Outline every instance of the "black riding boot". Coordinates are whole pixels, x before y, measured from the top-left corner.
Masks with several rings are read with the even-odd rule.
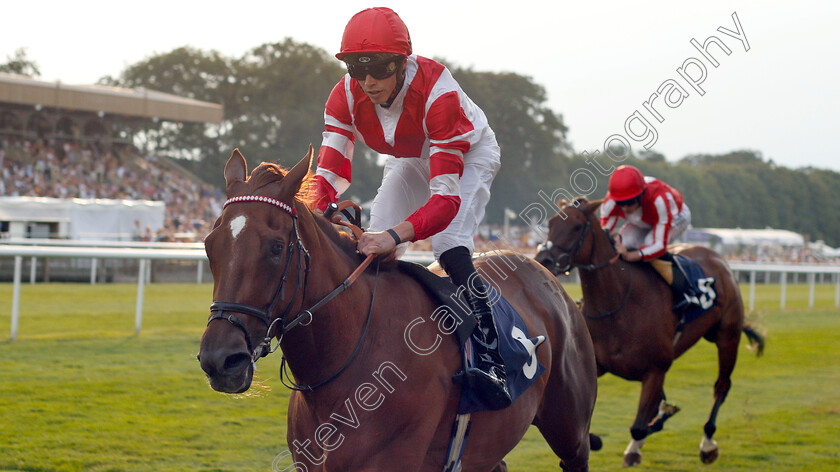
[[[676,314],[680,314],[687,309],[700,306],[698,296],[692,288],[677,260],[675,258],[672,260],[673,274],[673,281],[671,285],[672,291],[677,301],[671,310]]]
[[[475,368],[468,368],[466,375],[467,381],[471,382],[487,405],[494,410],[505,408],[512,403],[507,387],[507,382],[503,359],[499,353],[498,333],[492,315],[492,311],[487,299],[487,291],[472,262],[471,255],[466,247],[460,246],[443,253],[440,258],[441,265],[450,276],[453,283],[466,289],[464,293],[471,307],[478,324],[472,334],[473,347],[475,352],[476,364]]]

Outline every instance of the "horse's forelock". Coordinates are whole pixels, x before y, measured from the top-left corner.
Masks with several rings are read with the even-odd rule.
[[[288,173],[288,170],[275,163],[263,162],[253,170],[247,182],[250,192],[254,193],[258,190],[272,184],[280,184]],[[306,201],[310,192],[310,186],[311,176],[308,175],[302,182],[298,191],[294,197],[302,201]],[[292,197],[292,195],[275,195],[274,198],[286,199]]]
[[[288,171],[274,163],[263,162],[253,170],[247,182],[251,190],[255,191],[272,183],[280,183]]]

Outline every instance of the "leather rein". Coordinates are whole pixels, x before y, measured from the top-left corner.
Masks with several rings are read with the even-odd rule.
[[[309,273],[311,268],[311,257],[300,236],[297,213],[295,208],[281,201],[267,197],[249,195],[230,198],[224,204],[223,209],[232,203],[251,202],[260,202],[274,205],[290,216],[293,221],[286,249],[286,261],[280,283],[267,309],[262,309],[249,305],[236,302],[214,301],[209,308],[212,314],[208,321],[207,325],[216,320],[226,320],[238,328],[244,333],[247,346],[254,364],[258,359],[274,352],[279,348],[284,335],[296,326],[307,326],[312,322],[315,312],[352,285],[370,264],[375,257],[372,253],[339,285],[308,309],[301,309],[289,322],[285,321],[297,301],[297,294],[301,294],[301,303],[306,299],[305,295]],[[369,310],[363,331],[356,347],[346,363],[337,371],[325,379],[312,385],[299,385],[290,379],[288,385],[283,379],[285,368],[285,356],[281,363],[281,382],[288,388],[300,391],[310,391],[329,382],[337,377],[352,363],[359,351],[368,329],[372,314],[380,265],[377,264],[376,276]],[[279,302],[284,299],[284,291],[293,255],[297,255],[296,286],[293,296],[280,316],[271,319]],[[338,204],[332,204],[325,216],[333,222],[350,228],[357,240],[363,232],[356,224],[340,221],[340,216],[333,218],[334,211],[340,211],[350,218],[347,208],[353,207],[359,215],[360,209],[354,202],[342,202]],[[261,321],[267,329],[264,339],[254,348],[251,343],[251,337],[244,322],[235,313],[250,316]],[[272,349],[271,341],[275,336],[278,341]],[[272,335],[275,326],[277,332]]]

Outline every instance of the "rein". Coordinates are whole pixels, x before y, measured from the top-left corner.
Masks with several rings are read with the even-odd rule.
[[[367,314],[365,325],[355,348],[344,365],[334,373],[325,379],[312,385],[299,385],[293,381],[286,371],[286,359],[282,356],[280,372],[280,380],[283,385],[292,390],[301,391],[311,391],[335,379],[349,367],[355,359],[361,348],[363,342],[365,338],[371,321],[377,287],[380,264],[380,260],[378,260],[369,310]],[[352,284],[351,276],[355,280],[354,274],[361,273],[367,266],[374,256],[370,254],[354,273],[325,298],[320,301],[308,311],[313,311],[319,307],[317,306],[325,303]],[[284,379],[284,375],[288,379],[289,383],[288,385]],[[341,291],[337,290],[343,287]]]
[[[600,319],[604,318],[609,317],[615,314],[623,308],[629,299],[632,288],[633,270],[628,271],[628,284],[627,289],[623,298],[619,306],[611,311],[594,315],[589,315],[585,313],[585,310],[582,311],[585,317],[589,319]]]
[[[610,237],[610,242],[615,253],[611,258],[604,262],[600,263],[582,264],[574,262],[574,258],[579,250],[580,250],[591,227],[590,218],[585,212],[576,206],[570,205],[563,208],[563,210],[570,208],[583,212],[586,217],[584,226],[579,237],[571,251],[563,251],[563,255],[568,257],[569,262],[562,272],[566,272],[574,267],[591,272],[614,265],[619,260],[620,255],[615,249],[614,243]],[[624,296],[618,307],[608,312],[602,313],[595,315],[590,315],[583,313],[586,318],[593,319],[602,319],[614,315],[624,307],[629,298],[632,287],[632,271],[629,271],[628,286]],[[551,250],[555,245],[549,240],[541,246],[551,254]],[[559,260],[554,259],[552,254],[555,266],[560,266]]]
[[[300,236],[296,209],[289,205],[273,198],[249,195],[230,198],[224,204],[223,209],[232,203],[247,202],[259,202],[271,204],[281,209],[293,219],[293,224],[290,234],[286,260],[281,281],[269,306],[266,310],[240,303],[219,301],[214,301],[209,310],[215,314],[208,319],[208,324],[218,319],[226,320],[244,332],[247,346],[252,356],[252,363],[276,351],[280,346],[283,336],[295,326],[307,326],[312,322],[315,312],[351,286],[370,264],[375,257],[372,253],[339,285],[309,308],[300,310],[288,323],[283,323],[297,300],[297,292],[302,292],[301,301],[305,300],[305,295],[308,277],[311,266],[311,257]],[[379,272],[379,263],[377,268],[370,308],[362,335],[354,351],[345,365],[326,379],[311,386],[301,386],[291,381],[292,387],[283,382],[283,372],[285,368],[285,356],[281,363],[281,383],[294,390],[311,390],[325,384],[339,376],[354,360],[366,335],[372,313]],[[279,300],[284,298],[284,289],[293,254],[298,254],[297,273],[297,290],[281,315],[272,320],[271,316]],[[263,322],[267,328],[266,334],[262,342],[253,349],[249,333],[244,322],[232,312],[251,316]],[[272,331],[279,322],[278,344],[271,348]],[[350,228],[357,239],[363,231],[353,224],[336,222]]]

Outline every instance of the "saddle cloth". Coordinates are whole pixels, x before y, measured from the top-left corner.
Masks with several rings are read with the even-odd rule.
[[[509,392],[513,402],[528,389],[540,376],[545,371],[545,367],[539,362],[536,352],[538,347],[546,340],[545,336],[541,335],[531,338],[527,328],[521,316],[505,298],[499,294],[489,283],[485,282],[489,292],[488,297],[492,302],[492,310],[498,334],[499,350],[501,355],[504,360]],[[463,389],[457,414],[472,413],[489,410],[473,390]]]
[[[535,351],[545,340],[545,336],[531,337],[521,316],[504,297],[495,290],[491,284],[485,281],[498,334],[499,350],[505,364],[509,393],[514,401],[536,381],[546,368],[539,363]],[[456,287],[446,278],[437,276],[420,264],[399,261],[398,266],[401,271],[413,277],[440,303],[446,305],[463,320],[456,332],[456,341],[461,348],[462,355],[471,355],[467,360],[470,364],[474,364],[471,354],[473,349],[465,348],[476,323],[468,304],[462,295],[456,303]],[[458,415],[488,410],[475,392],[465,388],[462,392],[458,411]]]
[[[692,294],[687,293],[683,295],[696,303],[683,313],[681,323],[687,324],[695,320],[710,310],[716,304],[717,296],[714,286],[715,280],[713,277],[707,277],[704,272],[702,267],[698,262],[678,254],[674,254],[674,261],[679,264],[686,276],[691,288]]]

